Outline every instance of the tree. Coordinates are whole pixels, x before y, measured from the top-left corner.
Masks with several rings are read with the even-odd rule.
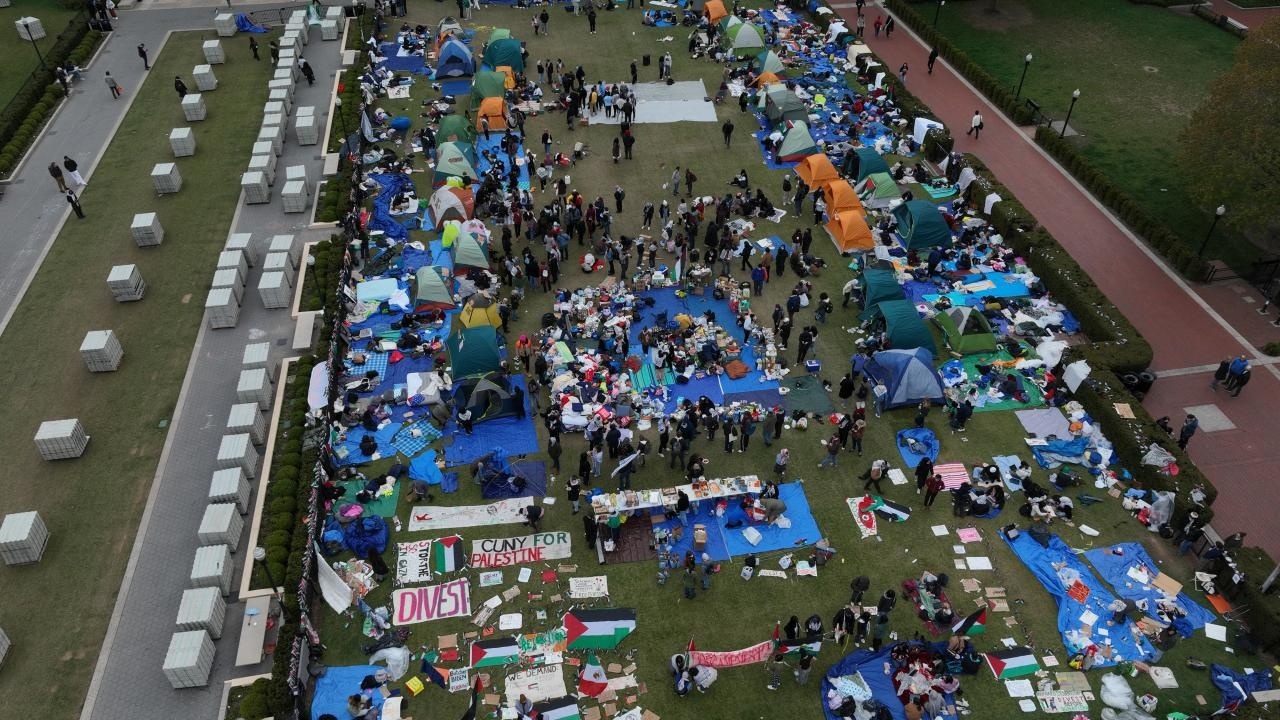
[[[1280,227],[1273,204],[1280,192],[1280,120],[1280,26],[1279,17],[1250,32],[1239,48],[1234,65],[1228,73],[1214,83],[1206,100],[1192,115],[1180,138],[1179,162],[1192,181],[1189,191],[1197,203],[1210,212],[1221,204],[1228,208],[1227,220],[1245,232],[1270,234]]]

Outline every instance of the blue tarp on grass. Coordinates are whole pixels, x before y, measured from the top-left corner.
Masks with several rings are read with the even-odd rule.
[[[906,465],[913,469],[918,465],[923,457],[927,457],[932,461],[936,461],[940,450],[940,444],[934,432],[927,428],[909,428],[898,431],[896,436],[897,447]],[[908,439],[914,440],[916,444],[916,450],[922,450],[924,454],[912,451]]]
[[[522,491],[516,493],[510,486],[493,482],[487,483],[482,489],[482,494],[485,499],[495,500],[519,497],[542,497],[547,495],[547,467],[545,462],[529,460],[511,464],[514,471],[527,482]]]
[[[1126,574],[1130,568],[1141,568],[1152,578],[1161,571],[1140,543],[1122,543],[1105,548],[1096,548],[1085,552],[1086,558],[1121,597],[1137,602],[1145,599],[1149,607],[1144,611],[1150,616],[1159,619],[1155,612],[1156,602],[1163,597],[1162,593],[1153,587],[1140,585]],[[1182,637],[1190,637],[1193,632],[1215,619],[1215,614],[1195,603],[1186,593],[1180,592],[1174,600],[1185,616],[1176,620],[1172,624]],[[1114,554],[1117,549],[1123,554]]]
[[[694,555],[700,560],[700,553],[704,552],[714,561],[727,561],[730,556],[720,524],[714,514],[714,504],[710,502],[699,502],[694,499],[687,523],[680,539],[671,543],[673,557],[683,558],[687,552],[693,552],[693,526],[700,523],[706,525],[708,538],[704,549]],[[670,530],[680,525],[680,519],[678,517],[652,524],[654,529],[660,528]],[[645,517],[632,517],[627,522],[649,522]],[[655,515],[662,515],[659,510]]]
[[[444,433],[453,437],[453,443],[445,449],[445,457],[450,466],[470,463],[493,451],[495,447],[502,446],[510,457],[539,452],[540,448],[532,416],[521,419],[510,417],[488,420],[475,424],[473,435],[468,435],[460,430],[451,420]]]
[[[401,242],[407,239],[408,231],[398,218],[390,214],[390,206],[396,194],[406,187],[414,187],[413,181],[405,174],[380,173],[371,175],[381,188],[380,192],[374,199],[372,214],[367,223],[369,231],[383,231],[388,239]]]
[[[420,74],[427,74],[424,55],[412,55],[402,57],[398,55],[400,48],[399,44],[392,42],[379,44],[379,54],[385,59],[381,66],[387,70]]]
[[[383,668],[372,665],[358,666],[331,666],[316,680],[313,699],[311,703],[311,719],[318,720],[323,715],[327,714],[337,717],[348,717],[347,704],[350,695],[361,693],[360,685],[364,677],[375,673]],[[374,707],[380,708],[385,700],[380,692],[372,691],[368,693]]]
[[[371,432],[359,426],[349,429],[345,439],[335,444],[335,464],[339,467],[362,464],[373,461],[372,457],[362,453],[359,447],[361,440],[367,435],[372,435],[377,443],[377,452],[381,458],[393,457],[397,451],[395,447],[391,442],[402,424],[393,422],[378,430]]]
[[[824,676],[819,689],[819,696],[823,711],[827,720],[840,720],[839,716],[828,707],[826,700],[828,692],[836,688],[832,681],[842,677],[860,674],[875,699],[887,707],[894,720],[905,720],[906,716],[902,701],[898,698],[892,676],[885,673],[884,668],[887,662],[892,666],[890,655],[896,643],[878,651],[868,650],[858,650],[845,657],[830,667]],[[957,720],[956,714],[942,714],[935,716],[938,720]],[[948,693],[946,706],[955,708],[954,697]]]
[[[800,481],[780,485],[779,498],[788,506],[784,516],[791,521],[791,528],[782,528],[775,524],[767,526],[759,523],[753,525],[763,536],[759,544],[752,546],[743,536],[743,530],[748,526],[745,513],[739,506],[736,498],[730,499],[728,508],[719,521],[729,555],[734,556],[769,552],[812,545],[822,538],[822,534],[813,516]],[[724,527],[728,522],[742,521],[742,526],[734,528]]]

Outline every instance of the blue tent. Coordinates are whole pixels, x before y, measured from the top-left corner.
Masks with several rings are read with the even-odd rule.
[[[467,45],[457,38],[448,38],[439,48],[436,72],[436,78],[469,76],[475,73],[475,65],[471,50]]]
[[[927,398],[936,403],[943,402],[943,388],[940,376],[934,368],[934,357],[932,352],[923,348],[883,350],[875,353],[864,366],[864,373],[873,382],[882,380],[889,392],[884,406],[889,409],[914,405]]]

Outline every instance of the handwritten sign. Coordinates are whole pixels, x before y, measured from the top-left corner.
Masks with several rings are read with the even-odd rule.
[[[449,669],[448,684],[448,690],[452,693],[466,691],[471,687],[469,677],[468,668]]]
[[[569,558],[571,554],[571,535],[567,532],[546,532],[522,537],[483,539],[473,541],[473,550],[469,562],[472,568],[501,567],[536,563],[548,560]]]
[[[505,682],[505,693],[508,704],[514,706],[521,695],[525,695],[532,703],[568,695],[561,663],[540,666],[507,675]]]
[[[469,579],[463,578],[439,585],[395,590],[392,595],[394,624],[399,626],[434,620],[444,619],[471,615],[469,587]]]
[[[420,540],[397,544],[398,554],[396,576],[400,583],[406,585],[431,581],[432,576],[430,556],[431,540]]]
[[[589,577],[570,577],[569,596],[574,599],[583,599],[605,597],[609,595],[607,576],[593,576]]]
[[[773,646],[772,642],[767,641],[736,651],[720,652],[694,651],[690,653],[691,664],[720,668],[735,667],[765,662],[768,658]]]

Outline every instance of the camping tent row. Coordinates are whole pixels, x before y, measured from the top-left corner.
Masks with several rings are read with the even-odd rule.
[[[798,163],[795,169],[797,176],[812,190],[821,188],[840,179],[838,172],[825,153],[817,153],[805,157]]]
[[[847,153],[842,163],[842,169],[844,176],[852,179],[856,183],[875,173],[889,173],[889,167],[882,157],[873,147],[855,148],[852,152]]]
[[[436,164],[433,182],[434,186],[438,187],[445,184],[452,178],[468,178],[474,182],[478,177],[475,167],[475,154],[473,145],[469,142],[456,141],[439,143],[436,150]]]

